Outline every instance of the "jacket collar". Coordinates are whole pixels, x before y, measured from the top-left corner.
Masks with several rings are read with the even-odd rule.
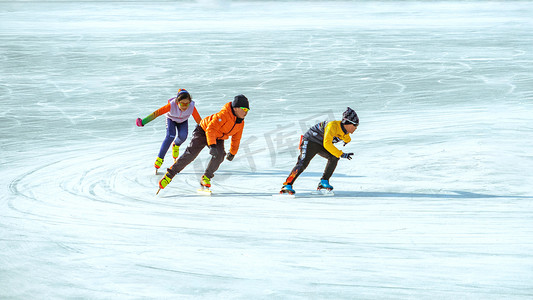
[[[347,130],[345,129],[344,124],[343,125],[341,121],[340,126],[344,134],[347,134]]]

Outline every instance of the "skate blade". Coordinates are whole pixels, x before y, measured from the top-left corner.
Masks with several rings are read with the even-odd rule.
[[[295,194],[293,193],[294,194],[286,193],[276,193],[278,194],[273,194],[272,196],[273,198],[284,199],[291,199],[295,198]]]
[[[314,193],[314,194],[326,196],[334,196],[334,192],[332,190],[322,189],[317,189],[316,193]]]
[[[212,191],[210,189],[206,188],[199,188],[197,191],[198,194],[203,195],[210,196],[212,195]]]
[[[159,192],[160,192],[161,188],[160,187],[156,193],[157,196]]]

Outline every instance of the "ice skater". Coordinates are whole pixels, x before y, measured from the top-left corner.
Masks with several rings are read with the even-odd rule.
[[[168,104],[158,109],[143,119],[137,117],[136,124],[137,126],[142,127],[159,116],[166,114],[166,135],[160,148],[158,155],[154,164],[156,171],[162,166],[165,156],[172,142],[172,155],[175,161],[178,157],[181,144],[187,139],[188,133],[188,120],[191,115],[199,125],[201,118],[195,106],[195,103],[187,90],[183,89],[179,89],[176,97],[174,97],[168,100]]]
[[[344,153],[333,145],[335,143],[343,141],[345,145],[351,141],[350,135],[357,129],[359,123],[359,119],[356,112],[352,109],[348,107],[344,113],[341,121],[325,121],[317,124],[310,128],[302,137],[300,144],[300,153],[297,163],[284,183],[279,194],[296,194],[292,186],[300,174],[305,170],[312,159],[317,154],[327,159],[327,165],[320,181],[318,185],[317,190],[325,189],[330,192],[334,187],[330,185],[329,180],[335,169],[340,158],[345,158],[350,160],[353,153]]]
[[[211,180],[214,176],[214,174],[223,161],[226,154],[223,142],[231,136],[231,142],[229,151],[225,159],[232,161],[238,151],[244,126],[244,120],[249,110],[249,100],[243,95],[237,95],[232,102],[226,103],[220,112],[214,114],[202,119],[198,126],[194,130],[190,143],[184,152],[174,164],[168,169],[166,174],[159,182],[159,188],[164,189],[171,181],[174,176],[181,171],[195,159],[204,147],[209,147],[209,153],[212,156],[202,177],[200,184],[202,188],[210,192]]]

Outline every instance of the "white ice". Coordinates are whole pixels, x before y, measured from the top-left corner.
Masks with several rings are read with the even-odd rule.
[[[309,1],[226,1],[130,2],[0,1],[0,299],[165,299],[198,298],[221,299],[529,299],[533,298],[533,5],[528,1]],[[213,197],[197,196],[198,180],[209,157],[206,150],[156,197],[158,179],[152,165],[164,136],[165,122],[163,116],[139,129],[134,122],[163,105],[180,87],[190,90],[203,117],[216,112],[236,94],[243,93],[252,101],[241,146],[234,162],[225,161],[213,179]],[[330,182],[335,188],[335,197],[321,197],[313,194],[326,162],[318,156],[295,183],[296,199],[273,197],[296,162],[298,136],[317,121],[338,119],[348,105],[359,113],[361,124],[344,151],[356,153],[352,161],[341,160]],[[168,152],[164,167],[170,167],[172,158]]]

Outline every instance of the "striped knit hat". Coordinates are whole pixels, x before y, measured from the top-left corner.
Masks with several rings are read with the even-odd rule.
[[[359,124],[359,119],[356,112],[352,109],[349,107],[348,106],[346,110],[343,114],[342,123],[345,124],[352,124],[358,126]]]
[[[192,101],[192,97],[187,90],[183,89],[179,89],[176,97],[177,99],[182,99],[182,98],[188,96]],[[181,95],[183,97],[181,98],[180,98]]]

